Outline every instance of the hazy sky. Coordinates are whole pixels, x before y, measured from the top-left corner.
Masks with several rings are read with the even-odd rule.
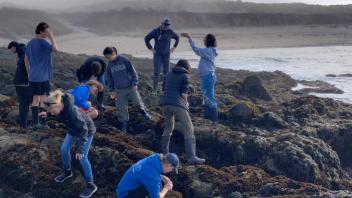
[[[73,7],[81,5],[88,4],[95,2],[95,3],[105,1],[110,1],[108,0],[98,0],[100,1],[94,0],[0,0],[0,3],[9,3],[19,5],[24,7],[39,8],[55,8],[66,8]],[[241,0],[244,1],[256,2],[265,3],[285,3],[300,2],[312,4],[320,4],[324,5],[337,4],[352,4],[352,0]]]

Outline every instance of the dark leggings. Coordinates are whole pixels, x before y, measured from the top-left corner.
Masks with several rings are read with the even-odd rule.
[[[19,104],[19,123],[21,127],[26,128],[27,126],[27,118],[29,110],[29,107],[31,103],[31,95],[30,88],[25,86],[16,86],[17,100]]]

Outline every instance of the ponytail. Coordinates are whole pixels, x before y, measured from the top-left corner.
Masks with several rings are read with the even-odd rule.
[[[48,103],[57,104],[61,104],[62,102],[62,98],[64,94],[64,92],[62,90],[58,89],[54,91],[50,93],[51,94],[47,97],[46,102]]]

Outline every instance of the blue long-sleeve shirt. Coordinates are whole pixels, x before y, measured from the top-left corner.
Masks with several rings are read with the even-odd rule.
[[[90,107],[88,103],[90,94],[90,87],[87,85],[80,85],[82,86],[78,86],[72,90],[71,94],[73,95],[74,99],[74,104],[79,107],[84,109],[85,110],[89,110]]]
[[[173,30],[169,29],[165,30],[162,30],[161,27],[158,27],[145,36],[145,43],[148,49],[152,49],[153,48],[150,42],[153,38],[155,42],[154,47],[154,48],[157,54],[166,54],[170,53],[171,40],[173,39],[175,40],[174,47],[176,48],[178,45],[179,41],[179,37]]]
[[[148,192],[150,198],[159,198],[160,196],[159,194],[161,189],[161,185],[162,163],[160,158],[160,154],[154,154],[150,156],[141,160],[127,170],[127,171],[122,178],[118,185],[116,192],[118,198],[123,198],[127,197],[129,192],[144,186]]]
[[[129,87],[132,86],[138,85],[138,77],[137,73],[130,60],[120,55],[114,60],[109,62],[107,67],[106,76],[108,84],[109,91],[112,91],[118,89],[124,89]]]
[[[200,61],[198,67],[198,72],[200,76],[205,76],[210,74],[215,73],[216,69],[215,60],[218,54],[216,48],[212,47],[204,48],[200,48],[196,46],[195,42],[191,39],[189,39],[189,42],[193,51],[194,51],[196,55],[200,56]]]

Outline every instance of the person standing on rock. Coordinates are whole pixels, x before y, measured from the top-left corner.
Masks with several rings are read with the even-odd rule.
[[[150,156],[139,161],[131,167],[129,168],[120,181],[116,190],[117,198],[144,198],[148,196],[150,198],[164,198],[168,192],[173,189],[173,183],[168,177],[163,175],[174,171],[178,174],[179,160],[178,155],[171,153],[165,155],[161,154],[154,154]],[[164,182],[164,186],[161,190],[162,184]]]
[[[96,128],[92,119],[85,113],[81,111],[78,107],[74,105],[74,97],[70,94],[64,94],[61,90],[57,90],[50,93],[45,102],[46,108],[48,112],[42,112],[38,115],[45,118],[49,115],[57,116],[61,120],[66,124],[68,131],[64,139],[64,141],[61,147],[61,156],[63,163],[63,173],[56,177],[55,180],[58,183],[62,183],[73,176],[71,164],[71,149],[73,145],[76,145],[77,147],[75,158],[80,161],[85,177],[87,185],[83,192],[78,197],[85,198],[91,197],[97,190],[97,187],[94,183],[93,179],[92,168],[88,158],[89,151],[93,140],[94,133],[96,132]]]
[[[131,100],[133,104],[138,107],[146,120],[150,121],[151,117],[147,111],[145,106],[142,100],[138,90],[138,76],[136,71],[130,60],[123,56],[119,55],[115,47],[108,47],[104,49],[103,53],[106,58],[109,62],[107,67],[107,71],[106,75],[111,98],[115,100],[117,111],[118,109],[118,118],[122,125],[122,132],[127,133],[128,131],[128,123],[129,119],[128,104],[129,100]]]
[[[76,72],[76,73],[79,83],[84,84],[88,82],[90,80],[95,80],[99,81],[102,85],[105,85],[105,78],[104,76],[106,67],[106,63],[102,58],[95,56],[97,57],[92,57],[88,58],[85,62]],[[97,95],[97,106],[99,110],[105,109],[104,108],[103,104],[104,94],[104,89],[100,89],[99,93]]]
[[[170,54],[174,52],[178,45],[179,41],[179,37],[171,28],[170,30],[171,20],[168,18],[164,18],[161,23],[161,25],[146,35],[145,39],[145,43],[148,49],[152,51],[153,53],[154,72],[153,79],[153,83],[154,95],[157,95],[158,90],[158,86],[160,79],[160,73],[162,68],[164,77],[169,72]],[[175,42],[173,46],[170,50],[171,45],[171,41],[173,38]],[[150,42],[154,38],[154,49]]]
[[[98,117],[99,113],[97,109],[93,107],[92,106],[90,100],[89,102],[90,94],[95,95],[99,94],[102,89],[104,88],[102,84],[99,82],[95,80],[90,80],[85,84],[75,87],[71,92],[71,93],[74,97],[74,104],[79,107],[82,111],[88,114],[92,119],[96,119]]]
[[[53,51],[57,52],[58,50],[57,44],[54,38],[53,32],[50,29],[48,24],[42,22],[37,25],[35,32],[37,36],[29,42],[27,46],[25,59],[25,63],[28,73],[29,83],[33,97],[32,105],[31,109],[32,111],[33,127],[34,131],[43,127],[47,127],[45,119],[42,119],[40,125],[38,114],[42,111],[44,111],[44,102],[46,97],[50,91],[50,81],[53,75],[52,68],[52,53]],[[50,39],[50,44],[46,39]]]
[[[218,108],[217,100],[215,94],[215,88],[217,80],[216,73],[216,69],[215,60],[218,54],[216,49],[217,43],[215,36],[212,34],[207,34],[204,39],[205,48],[201,48],[197,47],[195,43],[191,37],[189,33],[184,33],[180,35],[187,38],[188,38],[190,45],[192,49],[196,55],[200,56],[200,61],[198,67],[198,73],[200,77],[201,83],[201,90],[203,95],[204,101],[204,117],[216,123],[218,122],[218,112],[217,108]]]
[[[205,163],[205,159],[202,159],[196,156],[196,139],[194,134],[194,130],[191,118],[189,113],[188,92],[190,81],[190,77],[191,67],[187,60],[179,60],[175,67],[167,75],[165,81],[165,90],[160,102],[161,103],[164,119],[164,124],[165,126],[161,142],[161,152],[165,154],[169,153],[169,145],[170,141],[174,128],[175,123],[175,119],[179,121],[182,128],[181,130],[184,135],[185,148],[187,159],[189,164],[200,164]]]
[[[24,61],[26,48],[25,44],[19,43],[15,42],[17,41],[13,41],[9,43],[8,48],[10,51],[17,55],[18,58],[16,71],[14,79],[14,83],[16,90],[17,96],[17,100],[19,104],[19,123],[21,128],[27,128],[27,120],[29,109],[30,104],[32,99],[31,98],[31,93],[29,88],[28,73],[26,69]]]

